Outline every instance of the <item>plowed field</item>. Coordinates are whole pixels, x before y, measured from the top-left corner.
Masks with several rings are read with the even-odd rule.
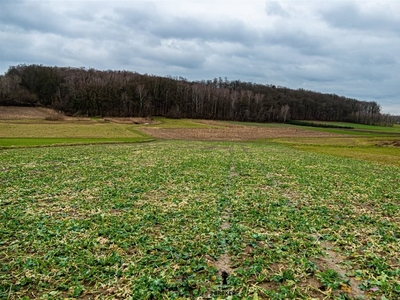
[[[324,132],[319,132],[294,128],[278,128],[256,127],[234,126],[223,128],[206,128],[202,129],[186,128],[182,129],[150,128],[142,128],[139,130],[156,138],[169,139],[194,140],[234,141],[239,141],[263,139],[267,138],[292,137],[329,137],[338,136],[340,135]]]

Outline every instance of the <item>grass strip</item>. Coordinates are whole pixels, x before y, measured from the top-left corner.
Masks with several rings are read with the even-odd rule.
[[[0,148],[32,147],[48,146],[61,145],[77,145],[105,143],[130,143],[145,142],[150,141],[153,139],[144,137],[142,138],[0,138]]]

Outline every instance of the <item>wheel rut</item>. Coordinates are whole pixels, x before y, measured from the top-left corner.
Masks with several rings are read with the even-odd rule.
[[[232,260],[229,254],[227,236],[232,225],[230,220],[232,215],[231,211],[230,202],[230,196],[232,185],[232,183],[237,175],[235,171],[235,166],[233,162],[231,162],[229,173],[227,177],[227,182],[223,197],[220,203],[220,208],[221,212],[220,214],[221,224],[219,230],[221,234],[221,239],[220,244],[223,252],[213,264],[218,269],[218,275],[222,277],[222,288],[226,288],[228,284],[229,277],[233,274],[235,270],[232,266]],[[233,157],[233,149],[231,149],[231,157]]]

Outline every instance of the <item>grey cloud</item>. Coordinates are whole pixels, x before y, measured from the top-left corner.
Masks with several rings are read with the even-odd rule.
[[[59,9],[52,6],[55,2],[44,1],[39,4],[35,1],[16,1],[15,3],[7,1],[1,6],[0,17],[3,27],[7,26],[15,31],[36,32],[44,34],[52,34],[69,38],[87,38],[101,40],[118,37],[121,31],[117,29],[118,26],[109,11],[101,13],[102,7],[93,5],[81,11],[82,7],[77,6],[80,2],[71,2],[67,8]]]
[[[257,33],[242,22],[238,20],[216,20],[213,22],[207,22],[202,20],[195,16],[189,17],[178,17],[170,18],[166,17],[155,9],[150,12],[139,9],[134,9],[124,10],[118,9],[114,11],[119,16],[119,20],[125,26],[129,26],[131,30],[139,30],[157,37],[160,39],[172,39],[191,40],[233,42],[251,44],[258,40]]]
[[[59,26],[62,16],[45,5],[39,5],[35,2],[21,1],[17,1],[14,3],[10,1],[7,1],[1,5],[0,16],[3,26],[6,25],[22,29],[26,31],[54,32],[62,28]]]
[[[280,45],[285,47],[292,48],[306,55],[320,55],[325,54],[327,50],[324,45],[324,41],[318,37],[312,36],[306,32],[300,29],[290,29],[282,28],[279,30],[270,31],[264,33],[263,40],[266,43],[272,45]]]
[[[205,41],[225,41],[251,44],[257,38],[255,33],[245,26],[246,25],[238,21],[223,22],[219,21],[210,24],[202,21],[187,17],[185,18],[177,18],[170,21],[166,21],[155,24],[151,27],[152,32],[161,38],[193,39],[197,39]]]
[[[111,58],[115,58],[115,64],[118,65],[125,64],[124,69],[129,65],[131,69],[138,64],[148,65],[148,71],[145,67],[140,70],[135,69],[135,71],[141,71],[146,73],[150,72],[150,69],[158,69],[160,73],[166,75],[165,71],[171,68],[182,70],[186,69],[191,72],[195,69],[201,69],[206,59],[204,53],[203,48],[199,47],[195,42],[176,41],[170,42],[160,42],[149,47],[150,42],[146,37],[138,36],[133,39],[117,42],[109,52]]]
[[[323,20],[332,26],[343,29],[352,29],[364,31],[389,31],[397,35],[400,33],[400,21],[397,16],[390,11],[385,10],[375,11],[364,11],[353,2],[340,2],[340,5],[329,9],[330,10],[322,10],[321,13]]]
[[[150,8],[152,9],[146,9],[142,7],[136,7],[124,8],[118,7],[113,9],[114,16],[113,21],[115,22],[124,28],[130,28],[147,32],[150,25],[154,22],[158,22],[159,17],[160,17],[158,12],[156,8],[151,5]]]
[[[267,1],[266,4],[266,11],[267,15],[276,16],[286,17],[290,15],[280,4],[279,2],[275,1]]]
[[[196,53],[192,53],[186,50],[170,49],[157,49],[157,48],[150,52],[146,50],[146,60],[147,59],[154,62],[158,62],[162,66],[167,66],[171,65],[176,67],[180,67],[186,69],[195,69],[200,68],[205,61],[204,55]],[[142,55],[143,58],[145,55]]]
[[[233,80],[251,81],[339,94],[364,100],[382,101],[382,107],[396,108],[397,95],[400,94],[399,77],[400,29],[397,33],[399,21],[393,17],[398,7],[391,13],[383,9],[372,12],[351,2],[332,2],[320,4],[293,1],[285,3],[279,1],[257,2],[259,10],[251,9],[233,2],[232,7],[221,2],[216,7],[225,7],[225,11],[206,13],[207,7],[198,2],[193,8],[192,2],[183,2],[188,11],[175,12],[164,2],[134,1],[44,1],[0,0],[0,46],[1,54],[0,67],[4,72],[11,65],[27,63],[108,69],[122,69],[160,75],[182,76],[191,80],[210,79],[220,76]]]

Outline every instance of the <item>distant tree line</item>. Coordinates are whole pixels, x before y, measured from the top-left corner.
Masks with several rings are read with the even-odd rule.
[[[101,71],[93,69],[56,67],[37,65],[20,65],[10,67],[6,73],[0,77],[0,106],[43,106],[53,108],[69,115],[79,115],[109,117],[163,116],[177,118],[195,118],[263,122],[283,122],[290,120],[346,121],[367,124],[392,125],[394,120],[390,115],[382,114],[379,106],[376,102],[362,101],[332,94],[327,94],[301,89],[296,90],[269,84],[265,85],[243,82],[239,80],[229,81],[220,77],[213,80],[191,82],[181,77],[163,77],[126,71]]]
[[[304,121],[288,120],[286,123],[294,125],[302,126],[319,127],[324,128],[343,129],[355,129],[354,127],[350,126],[344,126],[331,124],[317,123],[312,122]]]

